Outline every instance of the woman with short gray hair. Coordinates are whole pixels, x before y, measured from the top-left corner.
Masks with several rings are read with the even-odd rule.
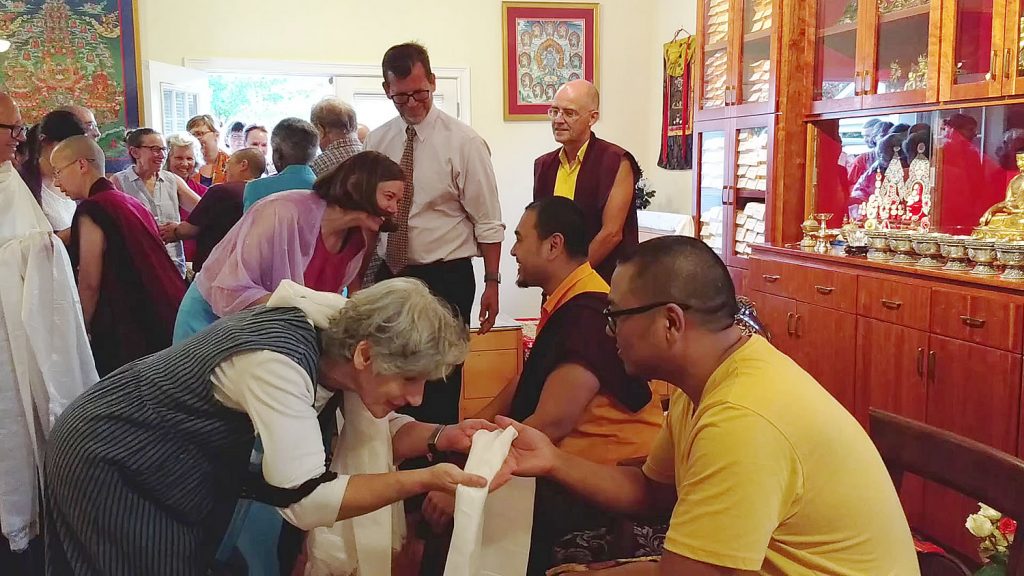
[[[197,158],[200,158],[201,148],[198,140],[186,133],[171,134],[167,139],[168,154],[163,169],[182,178],[187,186],[200,197],[205,195],[208,188],[193,178],[197,171]],[[196,250],[196,241],[191,239],[183,241],[184,253],[186,262],[193,262]],[[179,213],[181,222],[187,221],[190,212],[180,208]]]
[[[445,375],[468,354],[468,332],[447,306],[417,280],[399,279],[383,282],[346,299],[336,294],[316,292],[286,280],[268,303],[223,319],[189,341],[137,361],[101,380],[69,406],[53,429],[45,461],[48,568],[59,574],[205,574],[209,568],[240,496],[272,503],[291,524],[306,530],[373,513],[372,523],[353,523],[355,531],[369,530],[373,539],[393,534],[389,505],[430,490],[452,493],[458,485],[485,487],[486,480],[446,463],[419,470],[392,472],[395,462],[444,450],[467,452],[475,431],[497,429],[485,420],[467,420],[457,426],[435,426],[394,414],[393,410],[420,402],[426,380]],[[340,400],[344,417],[333,464],[323,441]],[[248,471],[249,455],[258,434],[265,452],[260,473]],[[357,549],[362,569],[364,553],[390,563],[390,547],[382,553]]]
[[[196,172],[198,158],[200,158],[201,148],[198,140],[188,134],[178,133],[168,136],[167,141],[168,153],[164,169],[177,175],[188,182]],[[195,186],[201,186],[198,182]]]

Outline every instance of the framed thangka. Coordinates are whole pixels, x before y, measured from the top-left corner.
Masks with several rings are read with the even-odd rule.
[[[560,87],[571,80],[584,79],[597,83],[598,51],[598,4],[581,3],[503,2],[504,120],[548,120],[546,113]]]
[[[140,78],[137,29],[137,0],[0,0],[0,38],[7,38],[13,44],[6,53],[0,55],[0,90],[7,91],[18,104],[26,123],[36,123],[48,112],[63,106],[82,105],[94,111],[101,135],[99,142],[107,157],[107,172],[114,172],[128,166],[128,154],[123,142],[126,129],[138,127],[140,120]]]

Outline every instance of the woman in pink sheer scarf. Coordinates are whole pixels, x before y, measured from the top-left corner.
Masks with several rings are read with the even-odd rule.
[[[183,299],[175,324],[174,343],[183,341],[220,318],[266,301],[282,280],[289,279],[319,291],[339,292],[348,287],[351,293],[357,290],[379,231],[389,231],[404,191],[404,174],[400,166],[383,154],[368,151],[357,154],[317,180],[312,191],[294,190],[275,194],[254,205],[215,248]]]

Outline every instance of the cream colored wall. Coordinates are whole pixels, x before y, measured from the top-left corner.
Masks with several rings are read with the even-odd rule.
[[[692,208],[693,172],[689,170],[683,171],[670,171],[659,168],[656,163],[660,150],[659,138],[662,130],[660,113],[663,105],[661,90],[651,90],[646,93],[649,109],[653,111],[647,118],[646,130],[651,136],[647,159],[643,164],[646,175],[657,192],[650,209],[658,211],[691,214]],[[649,73],[656,83],[662,81],[663,69],[662,58],[663,44],[668,41],[679,28],[685,28],[691,35],[696,33],[696,0],[648,0],[656,6],[650,44],[647,48],[646,64],[650,67]]]
[[[501,6],[500,0],[375,0],[293,0],[284,4],[278,0],[138,0],[142,58],[181,65],[186,58],[237,58],[377,65],[388,46],[413,39],[428,47],[434,66],[468,67],[472,77],[472,126],[489,142],[500,192],[504,220],[508,227],[502,260],[501,308],[511,316],[537,316],[540,292],[515,288],[515,263],[507,253],[513,242],[512,232],[532,194],[532,165],[534,157],[555,148],[547,122],[503,122]],[[657,207],[689,212],[689,172],[672,174],[656,168],[660,124],[661,45],[679,25],[685,25],[686,4],[695,13],[695,0],[605,0],[600,3],[600,79],[603,116],[596,129],[600,135],[633,151],[658,188]]]

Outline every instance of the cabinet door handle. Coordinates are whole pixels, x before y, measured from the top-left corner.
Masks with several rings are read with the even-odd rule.
[[[774,283],[781,279],[781,276],[775,275],[762,275],[763,279],[768,283]]]
[[[919,377],[924,377],[924,358],[925,348],[918,348],[917,355],[917,373]]]
[[[795,317],[795,334],[798,339],[802,336],[801,329],[801,325],[802,315],[798,314]]]
[[[884,308],[895,311],[900,309],[903,303],[899,301],[890,300],[886,299],[881,299],[881,303]]]
[[[936,351],[929,351],[928,358],[928,380],[934,381],[936,374]]]
[[[1004,56],[1003,69],[1005,79],[1011,79],[1011,51],[1008,47],[1004,52]]]
[[[834,287],[828,287],[817,285],[814,287],[819,294],[827,296],[833,293],[835,289]]]
[[[862,93],[862,72],[858,70],[855,73],[854,88],[855,86],[855,96],[860,96]]]
[[[795,315],[790,311],[787,315],[787,333],[791,338],[795,332],[793,326],[793,322]]]
[[[998,78],[997,60],[998,56],[998,50],[992,50],[990,60],[990,69],[986,76],[986,80],[989,81],[997,80]]]
[[[980,319],[962,315],[960,318],[963,324],[968,327],[973,328],[983,328],[986,323],[986,319]]]

